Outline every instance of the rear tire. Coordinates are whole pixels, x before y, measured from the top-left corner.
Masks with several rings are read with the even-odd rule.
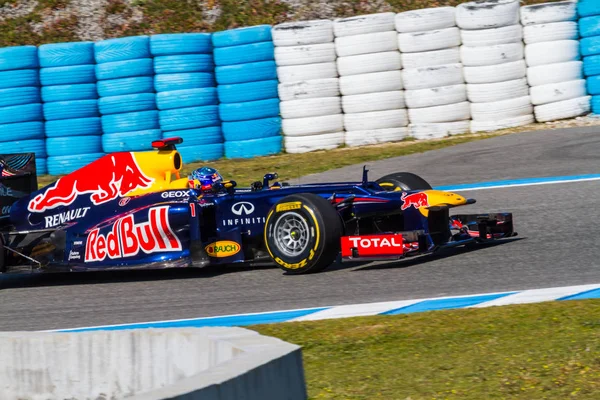
[[[397,191],[420,190],[431,190],[432,188],[430,184],[418,175],[407,172],[397,172],[384,176],[376,181],[385,191]]]
[[[272,259],[276,262],[278,266],[289,274],[301,274],[319,272],[323,270],[333,263],[340,250],[340,240],[342,233],[342,222],[336,210],[327,200],[317,195],[309,193],[286,196],[273,206],[268,215],[265,225],[265,245]]]

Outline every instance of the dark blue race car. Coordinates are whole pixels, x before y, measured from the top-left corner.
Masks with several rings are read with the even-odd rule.
[[[222,264],[272,262],[291,275],[322,271],[338,258],[342,260],[388,260],[429,253],[445,247],[471,244],[515,236],[511,213],[503,213],[448,216],[451,208],[476,202],[453,193],[435,190],[422,178],[405,171],[392,174],[370,182],[364,169],[362,180],[356,182],[291,185],[277,181],[277,174],[271,173],[247,188],[238,188],[235,182],[220,180],[209,186],[199,185],[180,175],[182,159],[175,146],[183,141],[179,137],[153,142],[154,151],[109,154],[61,178],[56,182],[38,191],[33,155],[9,155],[0,164],[2,171],[0,200],[3,207],[0,258],[0,272],[43,272],[188,267]]]

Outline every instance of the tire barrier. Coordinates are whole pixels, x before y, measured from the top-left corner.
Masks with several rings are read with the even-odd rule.
[[[398,14],[395,19],[395,25],[398,32],[398,41],[404,67],[403,76],[403,83],[406,90],[406,102],[410,122],[409,135],[417,139],[428,139],[469,132],[470,106],[467,100],[467,93],[460,56],[459,47],[461,43],[460,30],[456,27],[455,7],[442,7],[410,11]]]
[[[215,72],[218,85],[217,90],[219,102],[218,114],[222,122],[222,129],[225,141],[224,146],[224,155],[228,158],[250,158],[280,153],[282,148],[280,108],[277,90],[277,76],[271,25],[260,25],[254,27],[229,30],[214,33],[212,39],[214,50]]]
[[[17,151],[26,152],[35,152],[37,173],[46,174],[46,151],[44,139],[43,109],[40,90],[39,75],[39,64],[38,49],[34,46],[19,46],[13,47],[0,48],[0,147],[8,153]]]
[[[528,68],[528,75],[533,78],[529,80],[531,100],[534,107],[534,114],[538,122],[545,122],[568,118],[573,118],[588,113],[590,109],[590,97],[587,96],[586,83],[581,75],[579,79],[546,83],[539,77],[548,74],[543,71],[550,65],[552,69],[561,68],[559,64],[572,63],[580,64],[581,57],[578,40],[576,2],[572,1],[549,3],[520,7],[520,18],[523,26],[525,46],[525,57]],[[533,81],[534,73],[538,82]]]
[[[163,137],[171,137],[178,136],[184,139],[183,146],[178,147],[185,162],[208,161],[221,158],[223,154],[223,139],[220,127],[221,123],[218,114],[218,100],[214,72],[213,49],[211,34],[203,33],[185,33],[181,34],[167,34],[155,35],[150,38],[150,49],[154,60],[156,103],[159,113],[159,122]],[[201,151],[204,145],[214,145],[209,152]],[[216,151],[212,148],[221,149]]]
[[[600,4],[593,0],[580,0],[577,4],[577,11],[580,18],[578,22],[579,33],[581,37],[580,42],[580,48],[583,59],[583,72],[587,80],[586,91],[591,96],[591,109],[594,114],[600,114],[600,45],[600,12]]]
[[[526,125],[534,122],[533,111],[526,76],[527,72],[526,63],[524,58],[523,31],[519,21],[519,1],[504,0],[499,2],[492,3],[478,2],[464,3],[456,7],[456,23],[461,29],[461,36],[463,43],[460,49],[467,89],[468,99],[471,103],[471,132],[481,132]]]
[[[100,97],[98,101],[103,135],[100,142],[103,152],[135,151],[150,150],[152,141],[163,137],[159,126],[154,87],[152,83],[154,75],[154,61],[150,52],[150,39],[147,35],[106,40],[95,43],[94,50],[97,63],[95,71],[98,82],[97,86]]]
[[[286,23],[274,26],[272,31],[275,48],[275,58],[279,80],[278,92],[281,103],[282,126],[286,151],[290,153],[299,153],[331,147],[331,144],[323,144],[321,139],[326,135],[336,134],[342,139],[336,143],[336,147],[344,142],[344,129],[340,95],[340,83],[335,62],[337,58],[334,41],[333,22],[329,20],[313,20],[300,22]]]

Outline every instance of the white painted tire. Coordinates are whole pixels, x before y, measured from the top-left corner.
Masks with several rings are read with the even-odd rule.
[[[290,119],[284,118],[282,121],[282,126],[283,134],[287,136],[304,136],[338,132],[343,131],[343,114],[336,114],[334,115],[330,115],[302,118],[294,118]]]
[[[324,98],[319,98],[284,101],[280,102],[280,113],[283,118],[298,118],[313,117],[327,115],[340,114],[342,111],[339,97],[328,97]]]
[[[337,60],[337,68],[340,76],[344,76],[398,70],[402,68],[400,52],[396,51],[385,52],[344,57],[339,57]]]
[[[530,96],[524,96],[519,98],[485,103],[471,103],[471,112],[473,120],[482,121],[491,121],[529,115],[533,114],[533,108]]]
[[[519,24],[509,26],[496,28],[475,30],[461,30],[461,40],[463,45],[472,47],[485,46],[489,46],[510,43],[520,43],[523,37],[523,27]]]
[[[376,53],[398,50],[397,33],[394,31],[390,31],[386,32],[380,32],[357,35],[338,38],[335,39],[335,46],[336,52],[339,57]]]
[[[464,75],[466,83],[475,84],[501,82],[519,79],[525,77],[527,73],[527,69],[525,60],[520,60],[514,62],[497,65],[474,67],[464,67]]]
[[[424,52],[445,49],[460,46],[461,42],[460,34],[460,30],[455,27],[424,32],[402,33],[398,34],[398,45],[401,52],[406,53]]]
[[[344,113],[359,113],[377,111],[393,110],[397,109],[406,108],[403,90],[397,90],[399,91],[381,92],[346,96],[342,96],[342,108]]]
[[[565,40],[561,41],[537,43],[525,46],[525,58],[528,66],[531,67],[543,65],[573,61],[577,61],[581,59],[578,40]]]
[[[569,21],[577,21],[577,1],[560,1],[562,2],[545,3],[526,6],[521,7],[520,12],[520,20],[522,25],[526,26],[530,25]]]
[[[579,37],[578,26],[578,22],[567,21],[569,22],[559,22],[544,24],[527,26],[523,28],[523,32],[524,42],[527,44],[531,44],[545,42],[550,42],[562,40],[577,40]]]
[[[337,64],[333,61],[328,63],[310,64],[306,65],[277,67],[277,74],[280,83],[285,83],[321,79],[336,78],[338,77]]]
[[[472,133],[495,131],[503,129],[518,127],[533,124],[535,121],[533,114],[527,115],[498,120],[486,121],[478,121],[472,120],[470,129]]]
[[[470,129],[470,123],[469,119],[464,121],[460,121],[443,123],[434,123],[412,124],[409,125],[409,136],[419,140],[436,139],[460,134],[469,133]]]
[[[431,8],[407,11],[400,13],[395,16],[395,25],[396,29],[399,33],[418,32],[442,29],[456,26],[455,15],[455,7],[439,7],[437,8]]]
[[[587,114],[591,111],[591,96],[585,96],[576,98],[538,106],[535,107],[535,117],[538,122],[546,122],[571,118]]]
[[[466,102],[431,107],[412,109],[408,109],[409,119],[411,124],[428,123],[437,123],[461,121],[471,119],[471,114],[470,103],[465,101]]]
[[[335,62],[337,58],[334,43],[326,43],[324,44],[307,45],[283,47],[275,47],[274,55],[277,66],[285,66],[298,65],[313,64],[329,62]]]
[[[529,86],[526,78],[521,78],[519,79],[502,82],[483,84],[467,84],[466,87],[468,100],[473,103],[484,103],[512,99],[522,97],[529,95]]]
[[[582,79],[583,79],[583,61],[572,61],[570,62],[560,63],[531,67],[527,69],[527,79],[530,86],[536,86]]]
[[[424,89],[445,86],[456,85],[464,83],[463,69],[462,64],[451,64],[432,67],[426,67],[411,69],[404,69],[402,73],[403,82],[405,89],[410,90]]]
[[[408,108],[418,108],[431,107],[450,104],[459,103],[467,101],[467,93],[465,84],[458,84],[460,85],[455,85],[424,89],[414,90],[409,90],[405,91],[405,100]]]
[[[285,83],[278,84],[278,93],[281,101],[285,101],[305,99],[324,97],[334,97],[340,95],[339,82],[339,78],[330,78],[326,79],[322,79]]]
[[[333,31],[333,21],[325,19],[323,20],[316,20],[285,23],[273,26],[272,31],[273,42],[275,46],[292,46],[307,45],[333,42],[334,38]]]
[[[403,68],[410,69],[424,67],[430,67],[450,64],[461,63],[459,46],[452,48],[427,52],[411,53],[401,53],[401,59]]]
[[[331,150],[338,147],[344,143],[344,132],[329,133],[320,135],[300,136],[284,136],[284,144],[286,152],[296,154],[309,152],[319,150]]]
[[[473,47],[467,46],[461,46],[460,50],[461,60],[464,66],[480,66],[495,65],[518,61],[524,59],[524,45],[521,43],[508,43],[510,44],[505,44],[490,46]]]
[[[382,13],[354,16],[354,17],[335,19],[333,22],[333,28],[335,37],[343,37],[378,32],[395,31],[395,26],[394,21],[395,17],[395,13],[391,12]]]
[[[520,6],[518,0],[493,0],[488,2],[484,1],[469,2],[460,4],[456,8],[456,23],[461,29],[470,30],[486,29],[514,25],[519,24],[519,10]]]
[[[586,80],[583,79],[558,83],[536,86],[530,89],[532,104],[536,106],[551,103],[563,101],[586,96],[587,95],[586,84]]]
[[[368,130],[404,127],[408,126],[408,114],[406,109],[399,109],[397,110],[380,111],[350,114],[344,114],[344,124],[346,131]]]
[[[399,128],[376,129],[372,130],[348,131],[345,135],[345,144],[350,147],[379,144],[384,143],[401,141],[408,136],[408,129],[404,126]]]
[[[345,96],[381,92],[403,90],[402,74],[400,70],[391,71],[345,76],[339,78],[340,93]]]

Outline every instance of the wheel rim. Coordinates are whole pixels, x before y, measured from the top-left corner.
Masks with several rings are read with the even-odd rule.
[[[289,212],[282,215],[277,221],[274,228],[274,237],[277,248],[288,257],[295,257],[303,253],[307,247],[309,242],[309,228],[307,222],[300,214],[293,212]]]

